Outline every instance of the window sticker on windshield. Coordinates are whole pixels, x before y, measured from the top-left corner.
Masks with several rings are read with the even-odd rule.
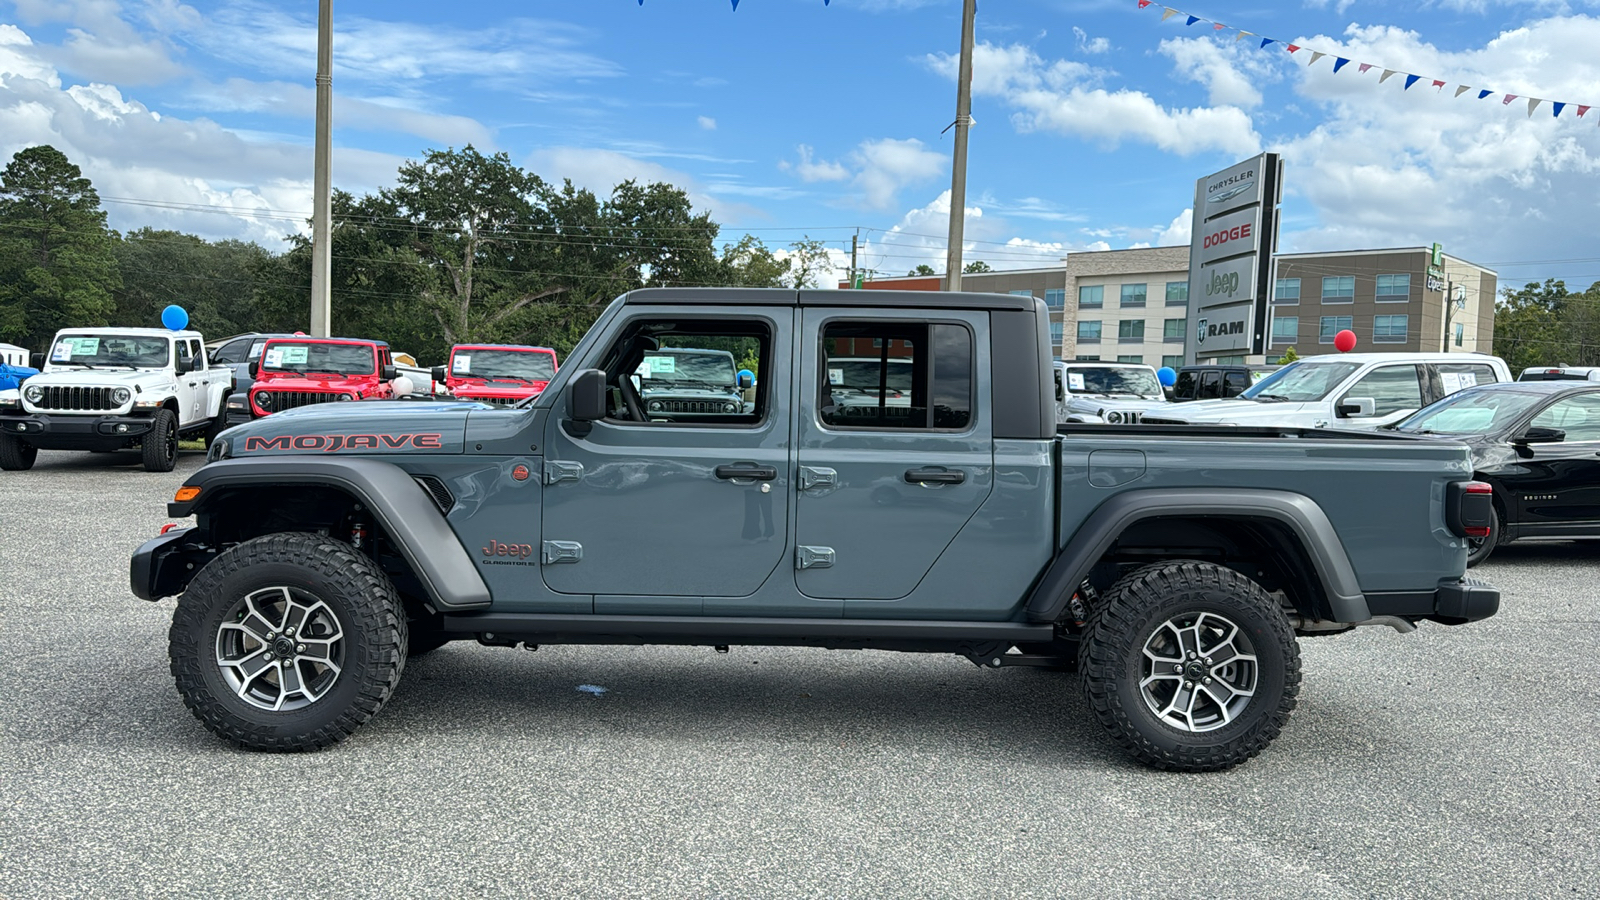
[[[96,337],[65,337],[58,342],[52,353],[52,362],[68,362],[75,356],[94,356],[99,352],[100,338]]]
[[[647,357],[644,362],[652,374],[675,374],[675,357],[664,356],[662,357]]]
[[[1070,390],[1081,391],[1085,390],[1085,384],[1084,375],[1080,373],[1068,373],[1068,384]]]
[[[1443,389],[1447,395],[1476,385],[1476,375],[1471,373],[1463,373],[1440,372]]]
[[[828,368],[828,379],[830,385],[842,385],[844,382],[843,368]]]
[[[72,355],[72,345],[67,341],[64,340],[57,343],[52,351],[51,362],[70,362]]]
[[[280,365],[304,365],[307,361],[309,348],[301,344],[301,346],[288,346],[280,348],[281,352],[281,360]]]
[[[261,356],[265,344],[258,342],[251,345],[248,355],[248,359],[254,360]]]
[[[471,356],[468,354],[457,354],[453,359],[452,365],[454,374],[463,375],[470,373],[470,364]]]

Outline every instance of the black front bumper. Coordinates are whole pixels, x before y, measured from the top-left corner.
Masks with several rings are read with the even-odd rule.
[[[135,551],[130,562],[130,586],[134,595],[149,602],[182,593],[190,579],[212,555],[210,549],[196,543],[196,533],[193,527],[171,529],[166,533],[146,542]]]
[[[37,448],[71,450],[119,449],[149,432],[154,421],[150,418],[121,415],[71,415],[34,413],[0,417],[0,433],[24,441]]]

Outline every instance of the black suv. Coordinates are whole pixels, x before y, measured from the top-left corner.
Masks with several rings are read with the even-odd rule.
[[[1277,365],[1215,364],[1202,364],[1179,368],[1170,399],[1174,402],[1231,398],[1237,396],[1267,375],[1282,367]]]

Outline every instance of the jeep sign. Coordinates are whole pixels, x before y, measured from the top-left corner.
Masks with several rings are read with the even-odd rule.
[[[1185,358],[1191,364],[1199,357],[1261,353],[1266,335],[1273,255],[1277,238],[1277,206],[1281,196],[1282,163],[1276,154],[1264,154],[1197,181],[1193,213],[1189,293],[1189,326]]]

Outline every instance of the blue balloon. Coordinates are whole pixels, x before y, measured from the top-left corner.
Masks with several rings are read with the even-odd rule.
[[[1170,387],[1174,385],[1176,381],[1177,375],[1176,371],[1171,367],[1163,366],[1157,372],[1158,378],[1161,385],[1165,387]]]
[[[183,330],[187,326],[189,319],[187,312],[181,307],[174,304],[164,308],[161,314],[161,323],[170,330],[176,331]]]

